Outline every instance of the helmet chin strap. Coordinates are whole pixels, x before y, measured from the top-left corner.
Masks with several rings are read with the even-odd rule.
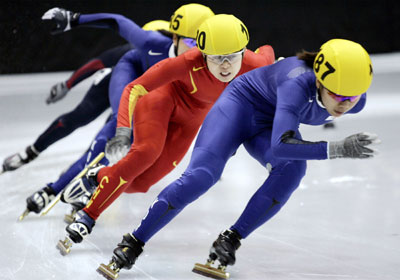
[[[173,35],[173,41],[175,42],[176,40],[176,44],[174,43],[173,44],[173,48],[175,56],[175,57],[178,56],[178,48],[179,44],[180,36],[179,37],[176,33],[174,34]]]

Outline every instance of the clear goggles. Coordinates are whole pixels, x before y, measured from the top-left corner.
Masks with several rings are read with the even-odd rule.
[[[242,57],[245,50],[246,49],[242,49],[242,50],[231,54],[225,55],[207,55],[207,58],[209,61],[219,65],[223,64],[226,61],[230,63],[231,64],[238,62]]]
[[[353,96],[348,96],[338,95],[334,93],[333,93],[328,90],[328,94],[334,99],[338,102],[343,102],[347,100],[351,101],[349,102],[354,102],[358,100],[359,99],[361,95]]]

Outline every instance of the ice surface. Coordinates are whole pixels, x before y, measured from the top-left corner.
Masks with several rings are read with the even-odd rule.
[[[337,127],[331,130],[307,126],[302,127],[303,138],[313,140],[339,139],[353,133],[364,131],[377,133],[382,140],[379,156],[371,160],[351,160],[309,161],[307,173],[299,188],[279,214],[245,240],[238,252],[236,265],[228,268],[232,279],[357,279],[394,280],[400,278],[400,146],[399,142],[400,124],[400,69],[399,54],[374,56],[375,77],[365,111],[355,116],[346,116],[336,121]],[[55,248],[57,241],[65,236],[63,217],[68,208],[60,203],[44,218],[31,213],[22,223],[16,220],[26,207],[25,199],[32,193],[54,179],[86,149],[95,134],[105,120],[105,113],[95,122],[53,145],[31,164],[0,176],[0,220],[2,228],[0,232],[0,279],[66,279],[103,279],[95,271],[99,264],[108,261],[115,246],[126,232],[131,232],[145,214],[150,204],[163,187],[180,175],[188,163],[188,157],[169,175],[154,186],[147,194],[123,195],[100,217],[92,234],[84,243],[73,246],[70,255],[62,257]],[[234,223],[250,197],[267,176],[267,171],[240,149],[235,157],[230,160],[220,181],[205,195],[186,209],[146,245],[144,252],[132,270],[121,272],[120,279],[207,279],[191,272],[194,263],[206,261],[209,247],[220,231]],[[76,106],[89,86],[87,81],[71,91],[65,99],[54,105],[46,105],[45,100],[51,85],[69,76],[68,72],[27,75],[0,76],[0,160],[32,143],[54,118]]]

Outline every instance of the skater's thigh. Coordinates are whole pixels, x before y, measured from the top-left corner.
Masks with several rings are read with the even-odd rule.
[[[250,134],[251,122],[251,115],[239,101],[228,98],[220,98],[216,104],[212,108],[205,119],[195,144],[195,149],[207,150],[208,152],[219,156],[222,160],[226,161],[235,153],[240,144],[242,144]]]
[[[271,139],[272,129],[266,129],[255,135],[249,139],[246,140],[243,144],[247,152],[261,164],[261,165],[266,166],[266,164],[272,160],[273,156],[271,150]]]
[[[95,118],[105,111],[110,105],[108,97],[108,91],[109,83],[111,75],[111,71],[101,78],[101,79],[94,82],[80,103],[75,109],[74,111],[79,111],[84,118]]]
[[[175,124],[171,124],[165,144],[161,154],[153,164],[144,172],[136,178],[130,185],[126,192],[130,193],[135,192],[145,192],[154,184],[175,169],[175,168],[180,162],[190,147],[191,144],[197,133],[199,126],[188,126]]]

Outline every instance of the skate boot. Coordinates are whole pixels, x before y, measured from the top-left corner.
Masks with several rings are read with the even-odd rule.
[[[91,198],[92,194],[93,193],[86,192],[76,200],[72,202],[71,203],[71,207],[69,211],[69,213],[64,215],[64,222],[67,222],[65,223],[70,224],[74,222],[76,217],[76,213],[84,208],[87,204]]]
[[[86,194],[91,196],[98,184],[97,179],[97,175],[100,170],[105,166],[101,164],[97,164],[96,166],[90,167],[85,175],[77,179],[70,182],[65,188],[62,193],[61,198],[62,202],[70,204],[74,204],[78,206],[82,204],[83,200],[79,199]],[[81,207],[82,209],[86,204]]]
[[[205,265],[196,263],[192,271],[199,274],[216,279],[228,279],[230,274],[226,272],[226,265],[234,265],[236,260],[235,255],[236,251],[241,245],[240,241],[241,237],[236,231],[228,229],[223,232],[218,236],[217,240],[214,241],[210,251],[209,257]],[[216,260],[220,263],[217,268],[212,266]]]
[[[2,171],[1,173],[8,171],[12,171],[17,169],[23,165],[28,163],[35,159],[39,154],[40,152],[36,150],[34,146],[32,145],[31,145],[26,148],[24,152],[17,153],[10,156],[4,159],[2,167]]]
[[[27,207],[23,214],[18,218],[21,222],[30,212],[34,212],[38,214],[54,199],[56,194],[49,184],[47,186],[41,189],[30,196],[26,199]]]
[[[66,227],[66,232],[67,230],[68,236],[62,241],[60,239],[56,247],[60,250],[61,255],[65,256],[69,253],[72,246],[72,242],[75,243],[80,243],[86,237],[90,234],[95,224],[95,220],[94,220],[87,214],[82,210],[76,213],[76,221]]]
[[[97,175],[100,169],[104,167],[104,165],[98,164],[96,166],[90,167],[85,175],[78,179],[74,180],[69,184],[65,188],[62,193],[60,199],[62,202],[70,204],[73,207],[69,214],[64,215],[64,221],[69,224],[70,224],[75,220],[75,216],[78,211],[84,208],[90,199],[98,184],[97,181]]]
[[[114,255],[108,265],[101,264],[96,271],[107,279],[114,280],[118,278],[118,273],[122,268],[127,269],[131,269],[138,257],[143,251],[144,243],[138,240],[131,234],[127,233],[123,237],[122,241],[118,245],[113,251]]]

